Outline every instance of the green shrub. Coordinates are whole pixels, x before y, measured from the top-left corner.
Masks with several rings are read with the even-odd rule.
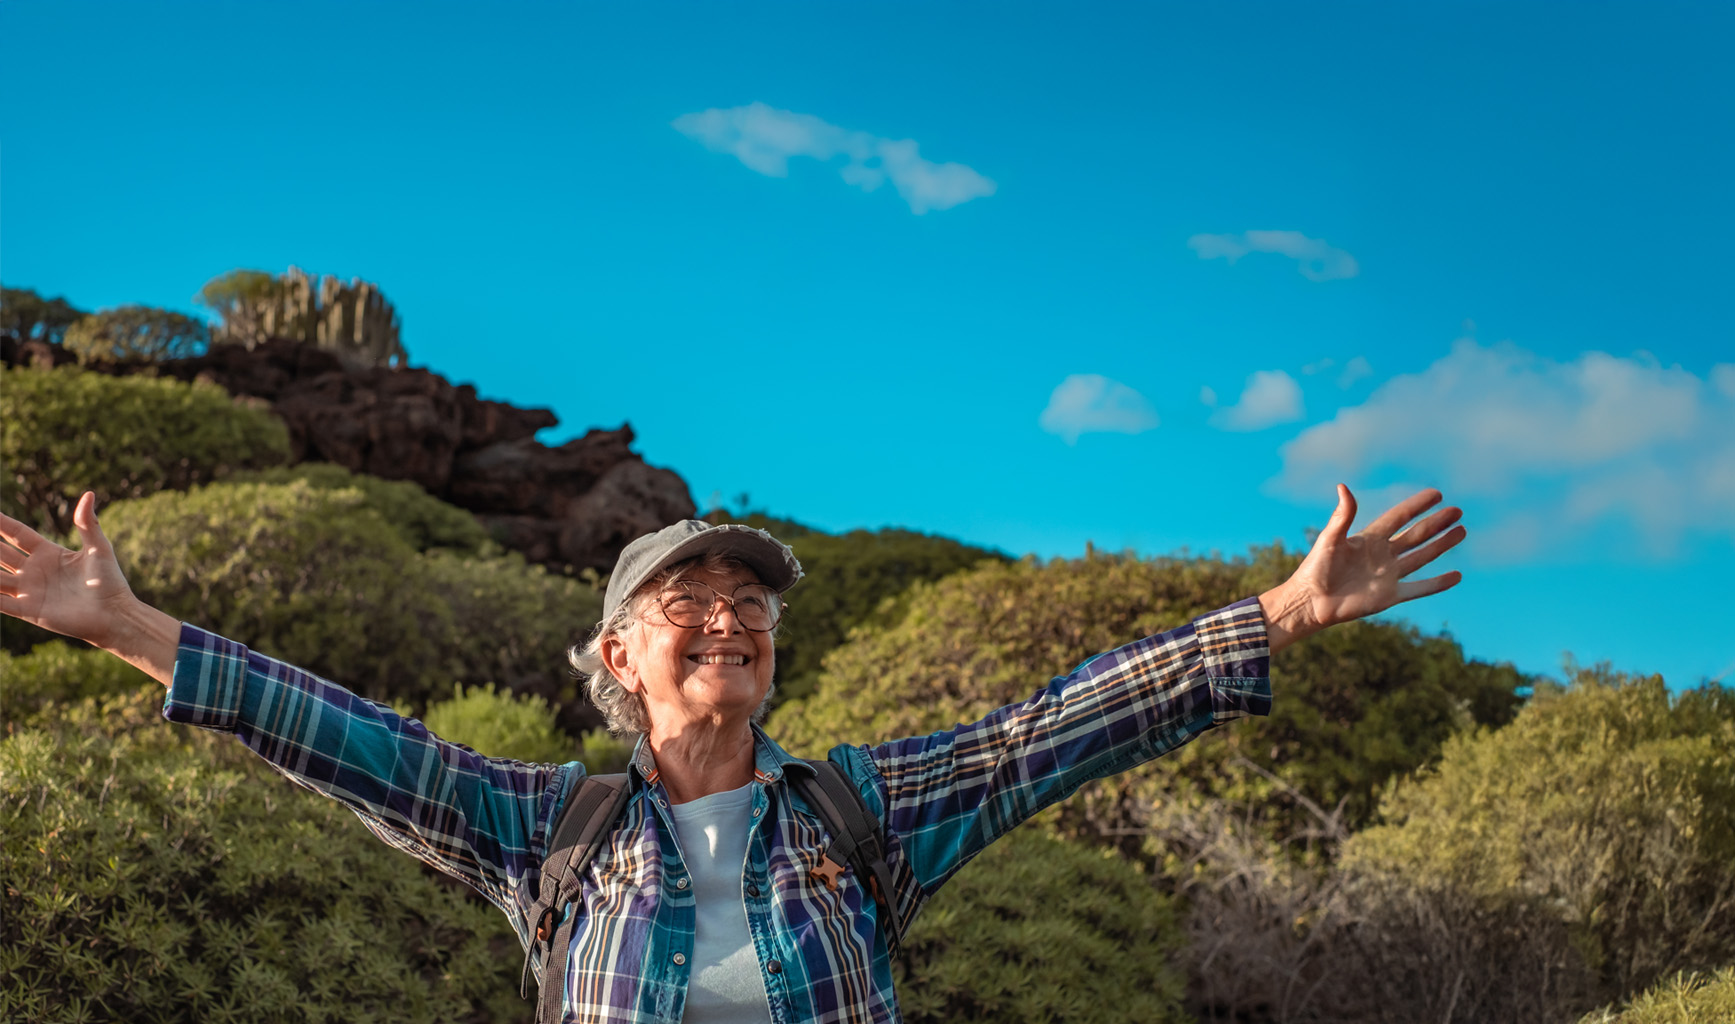
[[[1727,967],[1710,974],[1680,974],[1641,995],[1619,1011],[1607,1009],[1585,1016],[1580,1024],[1727,1024],[1735,1019],[1735,967]]]
[[[187,358],[202,354],[211,342],[211,331],[204,322],[170,310],[134,304],[103,311],[83,317],[66,329],[64,346],[79,356],[81,362],[158,361]]]
[[[570,646],[583,640],[601,616],[601,595],[588,584],[529,565],[517,551],[490,558],[464,558],[436,549],[421,557],[422,586],[450,610],[438,639],[442,662],[451,678],[474,682],[494,682],[519,693],[534,693],[565,709],[584,701],[565,654]],[[563,714],[563,721],[571,732],[575,718]]]
[[[62,709],[0,741],[0,1019],[48,1023],[103,1020],[147,1022],[347,1022],[423,1020],[517,1021],[527,1013],[517,995],[518,945],[502,913],[380,843],[342,806],[292,786],[232,738],[161,722],[161,693],[140,693]]]
[[[292,466],[238,473],[228,479],[237,483],[289,484],[300,480],[319,490],[359,490],[364,496],[365,504],[383,517],[412,548],[420,552],[438,548],[465,555],[494,554],[487,532],[470,512],[434,498],[414,482],[388,480],[353,472],[337,464],[309,462]]]
[[[403,492],[369,483],[339,489],[298,479],[288,483],[224,482],[182,493],[168,492],[112,506],[102,519],[135,593],[170,614],[336,681],[374,700],[406,699],[416,708],[449,693],[454,682],[497,685],[559,701],[571,699],[577,690],[564,663],[564,650],[596,621],[600,600],[589,587],[526,565],[520,557],[464,558],[440,547],[418,554],[413,542],[453,532],[426,526],[439,518],[426,510],[391,523],[373,502],[383,493],[387,513],[434,500],[423,496],[407,503]]]
[[[84,490],[95,490],[100,508],[117,499],[138,498],[165,489],[183,489],[219,478],[234,470],[274,465],[288,457],[288,435],[283,423],[267,410],[236,403],[218,386],[139,376],[107,376],[70,367],[56,370],[0,370],[0,465],[0,510],[50,533],[70,532],[72,508]]]
[[[430,704],[422,720],[430,732],[450,741],[462,744],[489,757],[506,758],[533,763],[564,763],[575,759],[576,744],[557,728],[552,708],[541,698],[516,696],[496,689],[493,684],[467,688],[460,684],[451,698]]]
[[[948,883],[918,918],[907,943],[907,953],[893,964],[904,1018],[914,1024],[973,1021],[1158,1024],[1189,1019],[1179,1008],[1183,982],[1174,965],[1182,938],[1173,907],[1138,871],[1107,852],[1051,837],[1040,824],[1030,824],[997,841]]]
[[[37,645],[21,657],[0,651],[0,680],[5,680],[0,692],[0,716],[10,728],[26,723],[51,702],[76,702],[88,697],[106,697],[131,693],[149,687],[161,695],[160,683],[112,655],[68,641],[55,641]]]
[[[1450,739],[1437,767],[1394,789],[1382,806],[1388,823],[1365,831],[1346,844],[1346,863],[1356,870],[1398,876],[1419,887],[1451,888],[1483,901],[1526,899],[1564,921],[1607,998],[1622,998],[1676,971],[1735,963],[1735,697],[1713,686],[1672,698],[1660,678],[1638,679],[1600,670],[1582,672],[1566,692],[1540,691],[1508,727]]]

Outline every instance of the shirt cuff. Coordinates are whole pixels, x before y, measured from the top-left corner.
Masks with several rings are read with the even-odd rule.
[[[163,716],[170,721],[217,730],[234,732],[239,721],[247,675],[249,651],[247,647],[183,622],[172,679],[164,705]]]
[[[1203,670],[1210,684],[1214,722],[1219,723],[1243,717],[1270,715],[1272,704],[1269,645],[1265,620],[1257,597],[1251,597],[1200,617],[1193,622],[1204,663]]]

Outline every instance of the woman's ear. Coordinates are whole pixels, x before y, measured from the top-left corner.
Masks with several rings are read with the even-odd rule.
[[[606,669],[615,677],[628,692],[636,693],[640,692],[640,683],[632,655],[624,638],[618,634],[612,633],[602,638],[600,652]]]

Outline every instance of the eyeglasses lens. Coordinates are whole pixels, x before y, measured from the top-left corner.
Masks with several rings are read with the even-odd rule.
[[[702,627],[711,617],[720,596],[707,585],[696,583],[682,583],[664,592],[661,602],[664,613],[671,623],[686,628]],[[762,632],[772,629],[780,618],[783,606],[780,596],[771,588],[757,584],[746,584],[736,589],[731,597],[723,599],[731,604],[737,619],[743,627],[751,631]]]

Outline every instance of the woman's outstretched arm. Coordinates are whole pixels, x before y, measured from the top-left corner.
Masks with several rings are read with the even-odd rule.
[[[75,507],[74,522],[81,539],[81,548],[74,552],[48,539],[17,520],[0,514],[0,607],[0,612],[52,631],[84,641],[120,657],[166,686],[172,681],[180,634],[180,622],[139,600],[131,590],[95,517],[95,494],[86,491]]]

